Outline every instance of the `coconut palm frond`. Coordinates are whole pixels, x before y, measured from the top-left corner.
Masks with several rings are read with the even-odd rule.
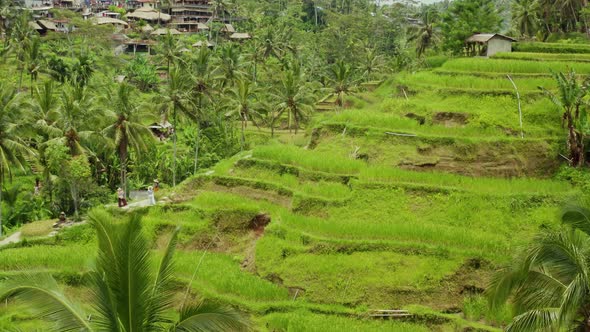
[[[49,328],[55,331],[93,331],[93,330],[80,308],[68,300],[59,289],[56,281],[49,274],[20,274],[18,278],[10,279],[0,284],[0,300],[14,299],[24,301],[28,303],[32,309],[36,317],[43,319],[47,319],[56,323]]]
[[[205,301],[197,305],[186,307],[181,311],[179,321],[172,331],[183,332],[218,331],[247,331],[250,327],[249,321],[237,311],[229,307],[221,305],[216,302]]]

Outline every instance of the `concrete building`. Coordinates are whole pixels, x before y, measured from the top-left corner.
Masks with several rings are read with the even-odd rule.
[[[465,40],[466,46],[466,52],[468,56],[482,56],[489,57],[500,52],[512,52],[512,43],[517,41],[510,37],[499,34],[475,34]]]

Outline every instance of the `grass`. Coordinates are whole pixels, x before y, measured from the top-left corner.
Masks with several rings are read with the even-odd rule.
[[[439,257],[411,255],[382,251],[343,253],[330,253],[324,254],[316,252],[297,253],[283,250],[280,240],[272,237],[265,237],[258,246],[257,255],[259,272],[263,275],[280,275],[285,286],[300,287],[305,290],[300,295],[303,299],[316,303],[338,303],[355,307],[361,303],[377,307],[386,307],[402,304],[403,300],[394,297],[393,293],[399,292],[403,294],[428,292],[438,288],[442,279],[454,273],[461,264],[460,260],[443,259]]]
[[[575,193],[574,189],[571,184],[563,181],[533,179],[529,178],[502,179],[486,177],[471,177],[439,172],[421,172],[409,171],[397,168],[378,166],[364,168],[358,177],[363,181],[377,182],[423,184],[437,188],[447,188],[471,191],[476,193],[500,195],[524,195],[533,194],[550,195]]]
[[[469,72],[518,73],[543,73],[548,74],[552,72],[565,72],[573,69],[578,74],[590,74],[590,63],[571,62],[563,61],[549,61],[543,62],[511,59],[509,60],[501,59],[469,58],[458,58],[444,63],[441,68],[444,71]]]
[[[324,181],[315,181],[303,180],[292,174],[282,174],[266,169],[259,167],[250,167],[248,168],[234,168],[230,175],[234,176],[261,181],[267,181],[282,186],[286,187],[298,193],[309,196],[320,197],[328,199],[336,199],[346,197],[350,195],[350,189],[346,186],[340,183]]]
[[[533,61],[563,61],[586,62],[590,62],[590,54],[562,54],[550,53],[528,52],[512,52],[508,53],[498,53],[493,56],[493,58],[498,59],[513,59]]]
[[[554,43],[530,42],[521,42],[513,44],[514,51],[519,52],[539,52],[546,53],[569,54],[581,54],[590,53],[590,45],[586,44],[576,44]]]
[[[426,332],[431,330],[426,326],[421,324],[392,321],[358,319],[350,317],[343,317],[318,314],[303,310],[299,310],[291,313],[274,313],[263,317],[262,322],[270,331],[309,332],[369,331],[414,332]]]
[[[466,74],[448,75],[441,75],[434,72],[418,72],[411,74],[401,74],[398,78],[399,82],[412,88],[420,88],[421,90],[438,89],[454,89],[487,90],[500,90],[513,91],[513,87],[510,81],[505,77],[491,78],[474,76]],[[556,88],[556,84],[553,79],[544,77],[533,77],[529,78],[514,78],[515,81],[521,92],[537,92],[540,85],[548,89]],[[456,61],[471,60],[473,59],[460,59],[447,62],[442,68],[446,70],[456,70],[461,73],[463,64],[456,64],[454,67],[447,64],[455,64]],[[470,64],[467,68],[474,65]],[[487,70],[478,70],[482,72]],[[590,65],[588,69],[590,73]]]
[[[28,238],[35,237],[46,236],[53,231],[53,224],[58,220],[46,220],[44,221],[40,221],[28,223],[22,226],[20,230],[22,237]]]
[[[257,148],[253,151],[252,156],[259,159],[272,160],[285,164],[302,166],[311,170],[342,174],[357,173],[364,164],[362,161],[348,159],[335,156],[317,154],[317,153],[292,146],[270,145],[268,146],[262,146]]]

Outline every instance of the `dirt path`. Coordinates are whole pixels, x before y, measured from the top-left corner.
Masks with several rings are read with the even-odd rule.
[[[13,243],[16,243],[21,241],[21,233],[19,230],[8,237],[1,241],[0,242],[0,247]]]

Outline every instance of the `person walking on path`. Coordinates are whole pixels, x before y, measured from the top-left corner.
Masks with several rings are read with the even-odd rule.
[[[125,197],[125,193],[122,188],[119,187],[117,190],[118,204],[119,207],[122,207],[127,206],[127,202]]]
[[[158,179],[154,179],[153,183],[154,181],[153,188],[154,192],[157,192],[159,190],[160,184]]]
[[[147,191],[148,193],[149,205],[154,205],[156,204],[155,197],[154,188],[151,186],[149,186]]]

